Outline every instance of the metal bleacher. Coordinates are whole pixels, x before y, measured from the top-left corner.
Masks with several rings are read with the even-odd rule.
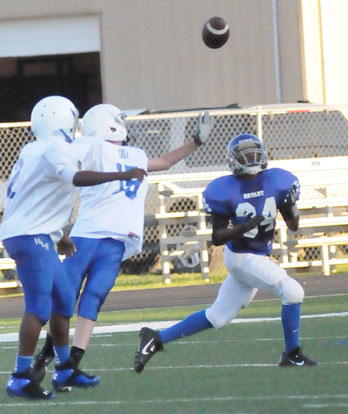
[[[324,275],[329,275],[331,266],[348,262],[348,258],[338,258],[330,254],[330,247],[348,245],[348,216],[347,212],[348,202],[348,157],[323,158],[292,160],[270,162],[270,167],[282,167],[294,173],[299,179],[301,183],[301,197],[298,203],[301,215],[300,226],[296,239],[287,229],[285,222],[279,217],[277,223],[278,241],[274,243],[274,252],[278,252],[280,265],[285,268],[313,267],[320,266]],[[206,186],[196,187],[195,182],[209,182],[213,179],[231,173],[227,171],[208,173],[178,174],[167,176],[150,176],[149,182],[156,185],[158,193],[159,211],[156,215],[160,228],[160,245],[163,279],[168,284],[170,279],[170,263],[173,258],[185,253],[186,249],[170,249],[170,246],[198,245],[201,262],[201,272],[204,279],[209,280],[208,243],[211,239],[211,229],[207,223],[203,209],[202,192]],[[186,212],[166,212],[166,199],[180,197],[188,197],[196,199],[196,209]],[[297,251],[307,247],[320,247],[321,251],[319,260],[298,260]],[[189,231],[183,231],[180,235],[170,236],[167,230],[168,226],[191,224]],[[191,187],[183,187],[184,183],[191,183]]]
[[[211,246],[211,229],[202,207],[202,192],[208,183],[219,176],[230,173],[226,170],[226,147],[232,137],[244,132],[249,132],[259,136],[268,148],[270,167],[280,167],[291,171],[298,176],[301,186],[301,197],[298,204],[301,214],[300,230],[295,234],[289,233],[280,216],[277,223],[273,257],[282,267],[291,269],[319,267],[325,275],[331,274],[337,264],[348,263],[347,237],[348,233],[348,119],[348,105],[334,106],[306,104],[285,104],[238,108],[217,108],[210,111],[215,123],[210,138],[206,144],[167,171],[160,173],[150,173],[148,177],[149,185],[146,208],[143,252],[128,260],[137,273],[145,273],[154,268],[160,263],[164,282],[169,283],[171,271],[200,269],[203,279],[208,280],[211,267],[210,252],[215,248]],[[130,144],[142,148],[150,158],[154,158],[181,145],[191,138],[196,131],[198,110],[141,114],[127,117],[127,127],[130,133]],[[35,138],[27,132],[31,129],[29,122],[0,125],[0,217],[5,194],[4,190],[12,167],[22,146]],[[0,247],[0,272],[15,269],[14,263]],[[17,280],[6,281],[0,277],[0,290],[1,284],[21,286]]]

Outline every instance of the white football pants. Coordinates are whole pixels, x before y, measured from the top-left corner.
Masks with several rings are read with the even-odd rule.
[[[287,305],[302,302],[304,297],[304,291],[300,284],[289,276],[284,269],[270,259],[268,256],[258,255],[250,253],[235,253],[225,246],[225,265],[229,273],[220,288],[215,302],[206,311],[206,317],[215,328],[220,328],[231,322],[236,316],[241,308],[246,307],[254,297],[259,289],[274,294],[282,299],[282,304]]]

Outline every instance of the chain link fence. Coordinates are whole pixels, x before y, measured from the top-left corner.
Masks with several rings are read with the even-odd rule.
[[[226,149],[229,142],[234,136],[244,132],[253,133],[261,138],[268,150],[270,160],[283,160],[307,158],[340,156],[348,154],[348,122],[345,114],[348,114],[348,106],[319,106],[308,104],[294,104],[292,105],[264,106],[236,109],[211,110],[214,121],[211,137],[206,144],[167,171],[160,173],[165,175],[177,173],[188,174],[195,172],[222,171],[227,170]],[[127,117],[127,126],[130,136],[130,145],[142,148],[150,158],[154,158],[179,146],[191,139],[197,130],[197,111],[144,114]],[[159,227],[154,215],[158,212],[158,195],[154,185],[150,185],[146,201],[145,234],[143,252],[123,263],[122,272],[127,273],[141,273],[155,271],[159,264]],[[30,123],[16,123],[14,124],[0,124],[0,183],[7,181],[12,167],[23,145],[34,139],[30,133]],[[168,199],[167,211],[188,211],[197,209],[195,198],[186,197],[179,199]],[[184,271],[197,270],[198,263],[195,257],[173,261],[174,271]],[[313,260],[320,257],[318,249],[313,248],[303,252],[307,260]],[[172,235],[180,234],[184,225],[173,226],[169,230]],[[209,182],[191,183],[187,181],[184,186],[205,186]],[[347,249],[342,248],[343,255]]]

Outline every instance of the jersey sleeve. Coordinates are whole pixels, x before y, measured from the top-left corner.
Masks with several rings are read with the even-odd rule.
[[[78,138],[74,140],[74,141],[71,145],[74,151],[74,155],[79,161],[79,166],[81,170],[96,170],[96,158],[99,154],[101,150],[100,149],[100,145],[97,140],[95,143],[86,137],[81,137],[83,138]]]
[[[136,161],[136,165],[133,166],[136,167],[146,170],[144,171],[148,171],[148,167],[149,159],[145,152],[142,149],[134,147],[128,147],[130,149],[133,151],[134,151],[134,156]],[[126,149],[127,147],[127,146],[125,147]]]
[[[298,179],[295,175],[288,171],[280,169],[274,169],[275,179],[275,183],[276,181],[278,195],[277,199],[278,203],[277,203],[280,207],[293,187],[295,189],[295,193],[296,201],[299,200],[300,194],[300,184]]]
[[[211,214],[229,215],[228,207],[226,201],[222,196],[223,192],[223,183],[219,180],[215,180],[209,184],[206,189],[203,193],[203,207],[206,213]]]
[[[64,170],[69,171],[70,175],[75,173],[81,169],[81,161],[78,156],[78,155],[74,150],[72,145],[67,143],[56,143],[48,147],[43,156],[45,162],[52,174],[60,178],[61,178],[60,173]]]

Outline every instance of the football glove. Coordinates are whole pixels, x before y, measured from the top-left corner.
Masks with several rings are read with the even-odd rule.
[[[294,183],[288,191],[282,203],[282,206],[290,208],[291,207],[296,203],[296,199],[298,191],[298,186],[295,184]]]
[[[288,191],[283,200],[279,208],[282,215],[285,220],[287,219],[290,220],[299,216],[299,212],[296,203],[299,192],[299,185],[296,181],[291,187]]]
[[[243,233],[247,232],[258,226],[264,219],[265,218],[261,215],[257,215],[253,217],[251,217],[253,213],[249,213],[246,218],[248,219],[244,222],[239,225],[241,225],[243,229]]]
[[[197,133],[194,136],[194,140],[198,145],[204,144],[207,140],[210,134],[211,130],[213,126],[213,118],[210,117],[209,111],[204,111],[204,116],[201,112],[198,117]]]

